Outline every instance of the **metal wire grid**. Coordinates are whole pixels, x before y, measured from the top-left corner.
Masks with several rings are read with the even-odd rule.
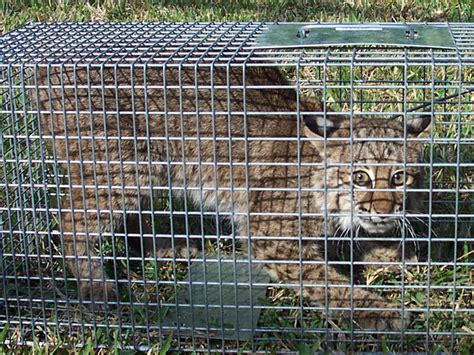
[[[267,23],[103,23],[51,23],[33,23],[4,35],[0,44],[4,63],[32,65],[36,63],[84,63],[109,65],[139,63],[150,65],[166,63],[170,65],[193,65],[197,60],[201,65],[206,63],[225,64],[232,58],[232,64],[237,64],[247,59],[250,53],[267,57],[269,52],[251,49],[256,37],[266,29]],[[375,61],[390,62],[409,60],[417,60],[421,62],[429,62],[433,55],[436,61],[472,61],[474,29],[474,24],[458,23],[450,23],[449,28],[457,46],[457,50],[407,50],[406,54],[401,50],[368,50],[358,54],[358,60],[362,56],[371,58]],[[342,49],[334,54],[323,49],[308,49],[306,53],[321,56],[338,56],[351,55],[351,50]],[[284,61],[286,56],[299,57],[294,51],[283,51],[275,53],[277,58]]]
[[[44,141],[50,137],[39,134],[39,110],[32,91],[40,88],[34,77],[41,68],[87,68],[89,75],[96,75],[109,68],[142,68],[146,71],[192,68],[226,68],[230,71],[242,68],[244,77],[248,68],[262,66],[277,67],[297,74],[286,85],[211,85],[210,89],[238,90],[243,89],[273,90],[292,87],[299,93],[315,91],[323,98],[323,113],[329,105],[337,113],[388,117],[398,114],[409,116],[410,109],[421,103],[431,103],[437,126],[443,132],[456,132],[451,136],[432,136],[424,141],[429,147],[427,162],[413,165],[426,168],[430,175],[452,169],[453,180],[429,180],[429,187],[419,190],[428,193],[428,213],[407,215],[426,219],[430,231],[440,224],[451,226],[447,235],[434,237],[430,232],[414,237],[415,242],[426,243],[428,257],[441,242],[452,243],[452,260],[400,261],[399,265],[428,267],[427,279],[414,284],[405,283],[406,274],[402,272],[400,285],[376,284],[364,287],[375,290],[395,290],[403,295],[410,290],[427,291],[426,303],[410,308],[411,313],[424,312],[428,317],[421,327],[390,332],[400,336],[390,342],[401,342],[401,349],[410,349],[410,336],[430,350],[442,336],[449,336],[450,349],[454,350],[458,340],[469,336],[464,329],[457,329],[456,316],[463,313],[472,318],[472,307],[456,305],[456,293],[473,293],[472,283],[457,268],[472,267],[472,259],[457,259],[460,242],[472,243],[472,181],[468,178],[473,165],[467,152],[472,144],[472,97],[464,95],[444,103],[435,103],[435,94],[447,95],[472,87],[473,45],[474,26],[470,24],[449,24],[458,49],[453,51],[394,49],[323,49],[300,51],[266,51],[252,49],[253,38],[266,27],[264,23],[116,24],[32,24],[5,35],[1,43],[2,103],[2,205],[1,264],[3,291],[0,295],[0,322],[16,330],[14,341],[26,344],[37,326],[86,334],[90,328],[95,332],[101,329],[109,338],[117,329],[130,345],[150,345],[157,339],[164,340],[172,331],[179,349],[238,349],[246,343],[238,334],[252,332],[249,349],[258,351],[260,342],[298,333],[301,341],[311,342],[319,335],[329,347],[342,343],[353,345],[380,343],[380,339],[367,339],[374,331],[352,327],[345,329],[332,328],[326,320],[316,326],[310,324],[314,313],[328,310],[328,302],[322,306],[308,305],[302,301],[286,304],[258,304],[250,292],[251,306],[233,305],[239,325],[239,309],[247,307],[279,312],[286,318],[298,311],[298,328],[260,323],[255,327],[237,329],[237,340],[225,340],[225,324],[199,326],[163,323],[157,315],[166,307],[183,307],[174,295],[166,300],[158,296],[167,285],[175,295],[179,288],[190,284],[190,276],[180,277],[180,264],[190,267],[192,263],[203,261],[203,266],[217,264],[219,281],[203,280],[204,288],[214,285],[219,287],[221,299],[223,286],[273,287],[294,285],[283,280],[259,283],[253,282],[223,281],[220,268],[229,262],[235,270],[264,262],[262,260],[237,258],[235,242],[241,239],[234,224],[222,226],[222,217],[237,216],[239,211],[205,210],[202,200],[202,186],[200,207],[193,210],[186,199],[183,206],[177,208],[171,197],[177,191],[189,191],[187,186],[149,186],[150,191],[166,193],[151,200],[150,206],[127,210],[129,216],[167,216],[169,232],[160,232],[153,221],[147,231],[141,217],[130,232],[125,218],[125,230],[99,233],[104,237],[113,237],[111,251],[101,250],[100,259],[114,264],[114,282],[124,288],[126,295],[108,303],[111,316],[96,307],[93,313],[83,312],[82,305],[90,305],[90,301],[77,299],[74,285],[77,279],[68,274],[60,234],[61,228],[60,201],[71,194],[70,176],[59,164],[84,163],[58,159],[57,154]],[[193,240],[230,243],[230,259],[223,259],[224,248],[217,247],[217,255],[197,257],[160,257],[156,254],[131,256],[127,237],[169,238],[174,249],[174,239],[187,238]],[[247,112],[245,103],[242,112],[197,111],[135,110],[120,112],[126,114],[152,116],[177,114],[182,116],[243,114],[248,120],[257,115],[288,114],[299,118],[301,110],[286,112]],[[120,83],[122,89],[194,89],[186,86],[135,82]],[[440,312],[451,318],[451,327],[435,331],[429,329],[429,312]],[[432,284],[432,267],[452,268],[451,283]],[[156,269],[147,276],[147,264],[158,260],[171,264],[171,275],[162,279]],[[430,294],[445,290],[452,292],[452,299],[444,306],[430,306]],[[307,139],[303,137],[244,137],[232,137],[232,141],[276,140],[294,140],[299,145]],[[158,137],[116,137],[122,139],[158,141],[185,141],[183,135]],[[299,243],[309,240],[324,242],[325,248],[339,239],[328,234],[318,237],[299,236]],[[160,162],[168,167],[202,165],[207,162],[189,161],[183,156],[182,161]],[[299,218],[310,217],[327,219],[339,213],[305,213],[299,208],[295,215]],[[402,98],[368,99],[370,89],[379,93],[401,93]],[[355,260],[351,251],[349,260],[330,262],[354,268],[368,263]],[[434,155],[436,145],[454,150],[453,159]],[[153,298],[137,300],[133,293],[147,293],[147,284],[157,291]],[[117,273],[119,263],[142,274],[134,277]],[[214,144],[230,144],[230,139],[215,137],[198,137],[198,142],[209,140]],[[276,165],[272,162],[245,160],[242,164],[247,169],[254,165]],[[85,89],[105,89],[108,85],[92,82]],[[368,68],[380,74],[373,79],[363,73]],[[297,161],[284,164],[300,168],[304,164],[299,156]],[[198,305],[206,309],[221,308],[220,303]],[[98,161],[93,164],[107,163],[133,164],[139,162]],[[77,84],[69,85],[62,83],[59,89],[77,89]],[[104,109],[86,114],[115,114]],[[353,170],[359,165],[353,161],[343,162]],[[309,262],[328,265],[328,254],[323,260]],[[197,219],[198,229],[192,230],[193,219]],[[313,70],[313,75],[307,78],[304,70]],[[298,184],[297,190],[300,195],[306,189]],[[301,254],[299,260],[283,262],[302,264]],[[122,240],[123,245],[114,245],[114,239]],[[214,161],[216,167],[230,163]],[[62,108],[57,114],[65,114],[67,109]],[[369,237],[371,241],[388,239]],[[272,234],[273,239],[286,238]],[[330,282],[326,279],[323,285],[327,288]],[[231,182],[230,189],[239,190]],[[382,113],[379,104],[386,104]],[[350,285],[353,290],[361,285]],[[401,73],[389,73],[401,69]],[[61,139],[78,137],[55,137]]]

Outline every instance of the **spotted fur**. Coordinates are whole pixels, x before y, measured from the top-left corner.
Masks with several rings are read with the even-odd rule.
[[[293,89],[280,87],[289,85],[278,69],[266,67],[230,68],[149,68],[146,72],[141,68],[53,68],[37,71],[37,83],[40,87],[36,96],[41,111],[42,135],[69,175],[67,194],[62,200],[61,229],[65,252],[71,270],[80,280],[81,297],[107,301],[114,289],[113,283],[108,281],[101,260],[94,251],[104,231],[118,228],[128,210],[135,209],[152,193],[152,188],[171,186],[185,191],[192,201],[213,211],[232,213],[239,234],[252,251],[254,260],[263,260],[270,273],[277,279],[301,288],[308,300],[332,310],[353,305],[356,320],[362,327],[399,328],[407,317],[379,296],[362,288],[352,288],[349,276],[329,263],[339,257],[334,243],[325,243],[321,236],[384,235],[394,232],[399,224],[396,218],[355,216],[359,213],[401,213],[404,206],[414,208],[412,194],[408,191],[375,192],[353,187],[352,180],[354,167],[337,165],[342,162],[402,164],[419,161],[418,143],[386,140],[405,137],[404,128],[400,123],[383,119],[347,118],[330,114],[311,116],[303,113],[324,111],[319,101],[299,98]],[[383,247],[367,243],[354,255],[361,260],[398,261],[401,255],[397,246]],[[372,175],[376,188],[386,188],[395,167],[364,167]],[[424,124],[415,129],[413,124],[405,126],[414,137],[425,128]],[[410,166],[410,172],[420,181],[420,170]],[[377,142],[356,139],[365,137],[380,138]]]

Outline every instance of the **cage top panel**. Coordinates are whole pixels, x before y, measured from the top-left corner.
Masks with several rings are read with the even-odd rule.
[[[447,24],[452,40],[453,48],[448,49],[424,48],[395,48],[383,46],[360,46],[360,44],[334,47],[328,45],[311,48],[286,48],[270,49],[258,48],[258,37],[275,23],[252,22],[244,23],[105,23],[96,23],[32,23],[4,35],[0,40],[0,66],[10,65],[75,64],[126,65],[135,64],[158,65],[184,65],[208,64],[219,65],[240,64],[250,62],[257,58],[271,62],[299,61],[302,57],[307,61],[320,61],[330,59],[375,62],[441,63],[460,63],[474,66],[474,23],[457,23]]]

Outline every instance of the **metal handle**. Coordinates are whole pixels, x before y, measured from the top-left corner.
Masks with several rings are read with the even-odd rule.
[[[389,25],[391,24],[379,25],[357,26],[350,24],[340,24],[335,26],[331,26],[334,30],[339,31],[381,31],[393,29],[406,29],[405,33],[407,38],[413,39],[417,37],[418,33],[415,29],[408,25],[401,25],[397,24]],[[327,28],[329,25],[319,24],[312,24],[310,25],[305,25],[300,27],[296,35],[299,39],[305,39],[311,31],[312,29]]]

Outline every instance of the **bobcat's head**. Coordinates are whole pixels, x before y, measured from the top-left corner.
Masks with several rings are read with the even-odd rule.
[[[313,187],[328,190],[316,192],[317,203],[321,210],[328,213],[335,227],[343,231],[352,229],[374,235],[393,233],[397,227],[401,227],[404,213],[416,210],[419,194],[412,190],[422,187],[422,170],[419,165],[421,145],[419,139],[427,131],[431,121],[431,115],[412,116],[403,123],[388,119],[355,117],[351,119],[345,116],[337,116],[332,114],[327,116],[304,116],[306,137],[315,139],[311,141],[322,161],[327,163],[327,167],[319,167],[312,179]]]

